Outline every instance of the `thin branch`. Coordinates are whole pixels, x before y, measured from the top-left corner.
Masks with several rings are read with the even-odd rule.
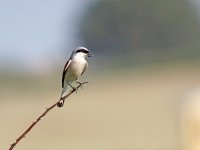
[[[66,98],[67,98],[73,93],[79,89],[82,85],[87,83],[89,82],[83,82],[82,84],[78,84],[80,85],[78,86],[72,90],[65,96],[55,103],[46,109],[36,120],[36,121],[33,122],[21,135],[17,138],[15,142],[11,144],[9,150],[11,150],[25,137],[38,122],[51,110],[56,106],[57,106],[58,103],[62,100],[64,102]]]

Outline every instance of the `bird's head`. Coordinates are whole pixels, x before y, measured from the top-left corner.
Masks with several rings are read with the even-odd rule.
[[[74,50],[74,55],[78,55],[84,57],[84,58],[89,57],[93,56],[92,55],[87,48],[83,47],[79,47]]]

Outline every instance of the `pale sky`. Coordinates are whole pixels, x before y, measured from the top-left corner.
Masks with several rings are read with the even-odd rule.
[[[20,70],[35,71],[49,69],[54,65],[58,63],[64,62],[65,57],[68,58],[71,52],[75,47],[81,45],[77,39],[77,34],[78,22],[81,16],[91,3],[98,0],[0,0],[0,70],[7,68],[11,69],[16,68]],[[199,10],[200,15],[200,0],[187,0],[190,2],[194,2],[194,6]],[[62,52],[66,50],[66,55]]]
[[[92,0],[1,0],[0,3],[0,69],[11,68],[16,67],[19,69],[35,70],[39,69],[48,68],[53,64],[59,61],[59,59],[63,58],[63,51],[66,50],[66,58],[74,47],[79,45],[76,35],[77,35],[77,23],[83,13],[88,7]]]

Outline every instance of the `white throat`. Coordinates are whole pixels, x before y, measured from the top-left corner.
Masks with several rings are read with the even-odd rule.
[[[86,55],[87,56],[85,53],[79,52],[80,53],[76,53],[73,58],[74,59],[86,59]]]

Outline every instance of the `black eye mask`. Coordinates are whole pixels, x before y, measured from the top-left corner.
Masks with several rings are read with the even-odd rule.
[[[80,49],[76,51],[76,53],[81,52],[88,54],[90,52],[84,49]]]

